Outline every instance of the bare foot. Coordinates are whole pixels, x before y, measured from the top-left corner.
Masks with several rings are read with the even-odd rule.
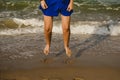
[[[68,48],[64,49],[66,50],[66,55],[69,57],[71,57],[72,53],[70,49]]]
[[[44,49],[44,54],[47,56],[49,53],[49,47],[46,46]]]

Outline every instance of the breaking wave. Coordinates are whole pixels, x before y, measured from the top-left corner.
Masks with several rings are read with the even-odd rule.
[[[74,34],[95,34],[104,35],[108,35],[108,34],[112,36],[116,36],[120,35],[120,21],[116,21],[111,20],[107,21],[75,21],[71,22],[71,33]],[[20,34],[33,33],[39,33],[44,31],[43,29],[43,25],[44,25],[43,21],[35,18],[29,19],[28,19],[13,18],[9,20],[5,20],[1,21],[0,25],[4,24],[3,25],[3,26],[0,27],[1,28],[0,31],[0,35],[16,35]],[[61,35],[62,31],[61,22],[59,21],[54,21],[54,23],[53,32],[58,33],[60,33]]]

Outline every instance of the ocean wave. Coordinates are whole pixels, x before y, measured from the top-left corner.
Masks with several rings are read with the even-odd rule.
[[[71,33],[74,34],[95,34],[104,35],[108,35],[108,34],[112,36],[116,36],[120,35],[120,22],[118,21],[108,20],[110,21],[83,21],[71,22]],[[12,18],[13,24],[14,22],[17,26],[17,28],[7,28],[7,29],[5,28],[0,30],[0,35],[16,35],[20,34],[33,33],[39,33],[44,31],[43,28],[44,30],[43,25],[44,25],[43,20],[35,19],[37,18],[28,19]],[[61,23],[60,21],[54,21],[54,23],[53,32],[62,34],[62,30]],[[8,23],[8,25],[11,25],[11,23]],[[22,27],[23,25],[27,27]]]

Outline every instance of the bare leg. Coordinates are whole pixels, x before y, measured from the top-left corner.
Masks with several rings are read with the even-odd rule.
[[[44,14],[44,32],[46,43],[46,45],[44,49],[44,54],[47,55],[48,55],[50,51],[51,37],[52,33],[53,21],[53,17],[49,16],[45,16]]]
[[[67,56],[70,57],[72,53],[69,47],[69,43],[70,35],[70,16],[65,16],[61,15],[62,20],[62,24],[63,34],[64,42],[64,46],[66,53]]]

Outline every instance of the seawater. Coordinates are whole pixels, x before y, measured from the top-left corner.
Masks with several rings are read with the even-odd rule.
[[[71,17],[71,33],[76,34],[96,34],[105,35],[110,34],[108,35],[116,36],[120,35],[120,2],[119,0],[115,1],[117,0],[75,0],[74,3],[74,12],[72,16]],[[39,4],[40,4],[38,0],[23,0],[19,1],[15,0],[8,1],[10,0],[1,0],[0,3],[0,35],[14,35],[19,34],[34,33],[38,33],[42,31],[43,31],[43,16],[41,12],[38,8]],[[54,23],[53,32],[58,33],[62,33],[61,24],[61,20],[60,16],[54,18]]]

